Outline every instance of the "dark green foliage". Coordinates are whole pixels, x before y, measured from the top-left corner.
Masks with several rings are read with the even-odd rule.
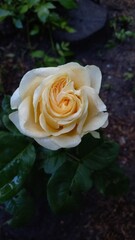
[[[67,21],[59,14],[57,9],[58,9],[60,5],[62,8],[67,10],[76,7],[76,3],[75,0],[69,0],[65,1],[61,0],[45,0],[47,1],[41,0],[33,0],[25,1],[27,0],[21,1],[7,0],[3,0],[1,4],[0,5],[0,22],[4,21],[7,18],[11,18],[14,25],[17,29],[21,29],[27,25],[29,25],[30,29],[30,34],[33,35],[38,34],[45,24],[49,24],[51,28],[58,27],[70,32],[73,29],[68,26],[68,25]]]
[[[67,157],[66,152],[62,150],[52,151],[45,149],[43,149],[42,154],[43,162],[42,167],[43,167],[45,172],[51,174],[55,172],[67,159]]]
[[[90,153],[85,156],[84,157],[83,159],[84,165],[93,170],[100,170],[104,168],[114,161],[116,158],[118,154],[119,148],[118,144],[117,144],[113,142],[103,142],[99,145],[95,146],[90,152]]]
[[[11,113],[9,96],[5,96],[2,102],[2,108],[0,114],[1,118],[0,145],[0,203],[4,203],[8,212],[11,214],[11,219],[7,222],[14,226],[19,226],[28,222],[35,211],[35,203],[41,199],[45,200],[46,196],[53,212],[57,213],[70,211],[78,209],[81,204],[85,194],[87,192],[93,187],[96,187],[99,192],[105,195],[119,196],[128,190],[128,178],[124,175],[117,162],[117,157],[119,150],[118,144],[102,137],[99,139],[93,138],[91,134],[84,136],[81,143],[77,147],[70,149],[62,149],[55,151],[48,150],[39,146],[34,147],[31,139],[24,136],[18,131],[10,121],[8,117],[9,113]]]
[[[21,190],[25,184],[35,162],[35,149],[28,138],[23,136],[15,127],[10,121],[8,116],[11,112],[10,103],[10,96],[5,96],[2,102],[1,116],[0,147],[0,203],[6,203],[6,210],[10,210],[11,216],[13,213],[13,217],[7,222],[15,226],[26,223],[30,217],[31,213],[33,213],[33,209],[34,205],[33,201],[30,196],[28,196],[25,190]]]
[[[23,140],[22,137],[18,137],[5,132],[1,132],[0,137],[0,160],[1,158],[0,165],[0,203],[2,203],[6,201],[12,197],[16,195],[16,194],[22,187],[34,163],[35,159],[35,151],[34,147]]]
[[[116,18],[111,19],[109,25],[113,32],[112,33],[112,39],[109,40],[106,45],[107,48],[112,48],[116,46],[116,44],[124,42],[127,40],[132,39],[130,38],[135,38],[135,31],[133,31],[131,27],[132,27],[133,23],[133,17],[126,15],[123,15],[119,16],[114,17]]]
[[[35,50],[31,52],[31,56],[35,61],[35,65],[38,67],[43,66],[41,65],[48,67],[52,66],[56,66],[64,64],[67,62],[68,58],[72,56],[73,54],[71,50],[70,49],[70,44],[67,42],[62,42],[59,44],[57,43],[53,46],[54,56],[50,56],[43,51],[41,50]]]
[[[10,200],[6,202],[5,201],[5,205],[6,211],[7,211],[11,214],[12,218],[6,222],[14,227],[19,227],[26,224],[30,221],[32,217],[35,217],[35,211],[36,213],[35,204],[32,197],[28,193],[26,190],[27,189],[22,189],[17,195]]]
[[[118,164],[114,163],[108,168],[106,168],[102,171],[98,171],[94,173],[94,183],[99,192],[105,195],[114,196],[120,196],[128,191],[129,184],[129,180],[125,175],[122,170],[122,169],[119,168]]]
[[[82,198],[82,193],[89,190],[92,186],[96,186],[98,190],[102,193],[117,196],[124,193],[124,189],[126,192],[128,188],[128,181],[122,171],[116,163],[116,159],[119,151],[119,146],[115,142],[109,141],[102,139],[96,139],[94,138],[89,134],[83,138],[83,140],[79,146],[71,150],[65,151],[66,155],[64,155],[64,163],[62,160],[60,166],[54,173],[54,167],[52,164],[52,172],[49,168],[49,173],[53,173],[48,183],[47,190],[47,194],[49,203],[51,207],[54,212],[63,212],[69,210],[78,208],[81,202]],[[63,155],[59,154],[59,159],[57,154],[55,154],[53,160],[55,162],[55,166],[57,166],[57,161],[60,162],[60,159],[63,160]]]
[[[92,186],[92,180],[91,180],[89,171],[81,164],[82,165],[75,163],[77,162],[69,162],[67,161],[53,174],[48,183],[47,189],[48,199],[50,205],[53,211],[57,213],[58,212],[64,211],[64,212],[68,210],[71,211],[72,209],[76,209],[80,205],[81,193],[86,190],[87,192]]]

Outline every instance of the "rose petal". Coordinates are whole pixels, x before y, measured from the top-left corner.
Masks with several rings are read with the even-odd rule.
[[[96,66],[92,65],[91,66],[87,65],[85,68],[88,72],[89,73],[90,83],[90,87],[94,88],[95,89],[98,94],[101,86],[101,82],[102,76],[100,69]]]
[[[54,125],[54,127],[50,125],[50,121],[46,121],[46,117],[42,114],[40,116],[40,125],[41,125],[44,130],[45,128],[46,133],[48,133],[48,135],[57,136],[59,136],[60,135],[71,131],[75,128],[76,124],[75,122],[72,123],[67,125],[62,128],[61,128],[58,124],[56,129]]]
[[[38,117],[39,117],[37,113],[37,109],[39,102],[42,102],[41,106],[45,106],[46,103],[45,100],[48,96],[48,94],[47,87],[45,87],[48,82],[48,81],[52,79],[52,76],[47,77],[45,80],[42,81],[42,82],[35,90],[33,93],[33,100],[34,114],[36,123],[38,121]],[[42,110],[43,112],[43,109]]]
[[[82,105],[82,113],[80,117],[78,122],[76,123],[78,124],[77,128],[77,132],[78,134],[82,134],[83,126],[87,117],[88,113],[88,100],[87,96],[82,89],[81,93],[82,91],[82,100],[83,98]]]
[[[90,86],[90,78],[89,73],[84,67],[77,63],[73,62],[60,66],[59,67],[59,71],[64,73],[64,72],[68,74],[69,78],[74,82],[74,85],[75,89],[79,89],[83,86],[85,85],[86,86]]]
[[[76,134],[76,132],[74,131],[71,132],[67,134],[64,134],[56,137],[52,137],[52,141],[57,144],[62,148],[71,148],[77,146],[81,141],[81,136]]]
[[[24,134],[24,133],[20,126],[19,120],[18,111],[16,111],[14,112],[10,114],[9,113],[9,118],[19,131]]]
[[[83,131],[87,133],[88,132],[90,132],[98,129],[104,125],[108,118],[108,114],[106,111],[105,113],[102,112],[98,113],[95,117],[91,118],[92,117],[88,115],[86,121],[84,125],[84,127]]]
[[[99,132],[95,131],[92,131],[91,134],[94,138],[100,139],[100,135]]]
[[[102,128],[106,128],[107,127],[109,122],[108,123],[108,119],[107,119],[103,126],[102,127]]]
[[[24,98],[25,98],[27,94],[31,95],[31,94],[40,83],[49,76],[55,74],[59,73],[58,72],[58,67],[49,67],[47,68],[40,68],[34,69],[26,73],[23,77],[20,83],[19,89],[21,97]]]
[[[20,103],[21,103],[21,99],[19,93],[19,88],[17,88],[11,97],[10,102],[12,110],[13,109],[17,109]]]
[[[62,148],[54,142],[52,140],[50,136],[50,138],[46,137],[47,138],[35,138],[34,140],[39,144],[45,148],[52,150],[59,150],[57,149]]]
[[[45,116],[43,113],[41,113],[39,119],[40,124],[45,131],[51,134],[48,135],[50,135],[54,132],[58,131],[59,127],[58,123],[54,120],[56,119],[51,118],[51,116],[49,116],[46,112]]]
[[[82,133],[84,124],[87,118],[88,113],[87,112],[87,107],[84,111],[84,113],[83,113],[81,118],[79,120],[77,128],[77,133],[81,135]]]
[[[34,119],[34,115],[33,110],[32,101],[30,97],[28,97],[23,100],[18,109],[19,120],[20,126],[25,135],[32,137],[45,137],[47,135],[45,131],[40,127],[39,123],[35,123]]]
[[[88,113],[87,118],[85,122],[83,132],[90,132],[98,129],[104,125],[108,118],[108,113],[104,113],[103,111],[106,111],[106,107],[105,105],[94,90],[95,89],[93,89],[89,87],[84,87],[83,89],[88,98],[89,104],[88,109]]]
[[[89,104],[92,105],[93,105],[93,107],[91,106],[92,108],[96,107],[97,111],[103,112],[101,111],[106,111],[106,106],[103,101],[102,101],[98,95],[95,91],[95,90],[90,87],[85,87],[85,85],[82,89],[83,92],[84,90],[84,93],[82,93],[88,97]],[[94,109],[93,110],[94,112]]]

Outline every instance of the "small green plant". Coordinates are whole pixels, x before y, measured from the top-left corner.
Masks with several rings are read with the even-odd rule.
[[[63,29],[64,29],[69,32],[73,32],[75,30],[69,26],[67,22],[58,12],[59,5],[62,8],[67,10],[76,7],[76,3],[75,0],[66,0],[68,1],[60,0],[30,0],[26,1],[26,0],[22,1],[20,0],[16,1],[12,0],[3,0],[1,4],[0,5],[0,22],[4,22],[3,21],[8,18],[11,18],[16,28],[21,29],[25,26],[29,24],[29,30],[31,35],[33,35],[38,34],[41,29],[43,28],[45,24],[49,23],[49,27],[55,28],[57,27]]]
[[[125,15],[120,15],[122,16],[118,16],[112,19],[111,20],[109,25],[111,25],[109,26],[115,30],[113,31],[117,31],[118,27],[123,28],[125,29],[129,27],[129,25],[132,25],[133,21],[133,17]]]
[[[42,66],[54,66],[61,65],[66,63],[67,59],[68,58],[73,55],[73,54],[70,49],[70,44],[67,42],[63,42],[59,43],[56,43],[54,47],[55,47],[53,56],[51,56],[46,53],[42,50],[35,50],[31,52],[31,56],[34,60],[37,67]]]
[[[134,76],[134,73],[132,72],[125,72],[123,76],[124,76],[124,80],[132,80]]]
[[[103,85],[104,89],[109,91],[110,89],[111,91],[112,87],[110,83],[107,83]]]
[[[130,29],[131,25],[132,27],[133,21],[133,17],[124,15],[120,16],[119,16],[112,19],[109,24],[110,27],[113,31],[112,39],[109,40],[106,45],[107,48],[111,48],[115,47],[117,43],[121,43],[127,40],[127,39],[134,38],[135,38],[135,32],[131,30]]]
[[[129,31],[130,30],[126,31],[125,29],[121,29],[119,32],[115,32],[115,37],[118,41],[122,42],[126,41],[127,38],[135,38],[135,32]]]

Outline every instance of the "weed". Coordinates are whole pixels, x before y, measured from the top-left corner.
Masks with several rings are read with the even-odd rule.
[[[3,0],[0,4],[0,22],[2,22],[7,18],[11,18],[13,23],[17,29],[22,29],[24,26],[29,25],[29,31],[30,35],[35,35],[39,33],[44,27],[47,23],[49,23],[49,27],[55,28],[57,27],[63,29],[64,29],[69,32],[71,32],[74,30],[68,24],[66,20],[62,17],[60,15],[58,12],[59,5],[63,9],[67,10],[76,7],[76,3],[75,0],[45,0],[47,1],[41,0],[26,0],[22,1],[20,0],[16,1],[12,0]]]
[[[112,89],[112,85],[109,83],[107,83],[103,85],[103,87],[104,89],[109,91],[110,90]]]
[[[42,50],[35,50],[31,52],[31,56],[34,60],[35,64],[37,67],[42,66],[46,66],[46,67],[50,66],[54,66],[61,65],[66,63],[67,59],[68,58],[73,55],[73,54],[70,49],[70,44],[67,42],[62,42],[60,43],[56,43],[54,47],[55,48],[54,51],[53,56],[51,56],[46,53]]]
[[[132,72],[125,72],[123,76],[124,78],[124,80],[132,80],[134,76],[134,73]]]
[[[109,24],[110,27],[113,31],[112,39],[109,40],[106,45],[107,48],[111,48],[115,47],[118,43],[121,43],[129,39],[134,38],[135,38],[135,32],[129,29],[132,26],[133,22],[133,17],[124,15],[120,16],[119,16],[112,19]]]

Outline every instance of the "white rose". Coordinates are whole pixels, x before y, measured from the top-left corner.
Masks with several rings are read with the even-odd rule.
[[[34,138],[36,142],[37,142],[44,147],[52,150],[56,150],[60,148],[69,148],[77,146],[81,141],[82,136],[89,132],[97,138],[99,134],[95,130],[107,126],[108,114],[106,111],[106,107],[98,95],[101,84],[101,73],[98,67],[94,66],[82,66],[77,63],[72,62],[61,66],[55,67],[40,68],[32,70],[25,74],[20,83],[19,87],[13,94],[11,98],[11,108],[17,110],[9,115],[10,120],[13,122],[20,132],[27,136]]]

